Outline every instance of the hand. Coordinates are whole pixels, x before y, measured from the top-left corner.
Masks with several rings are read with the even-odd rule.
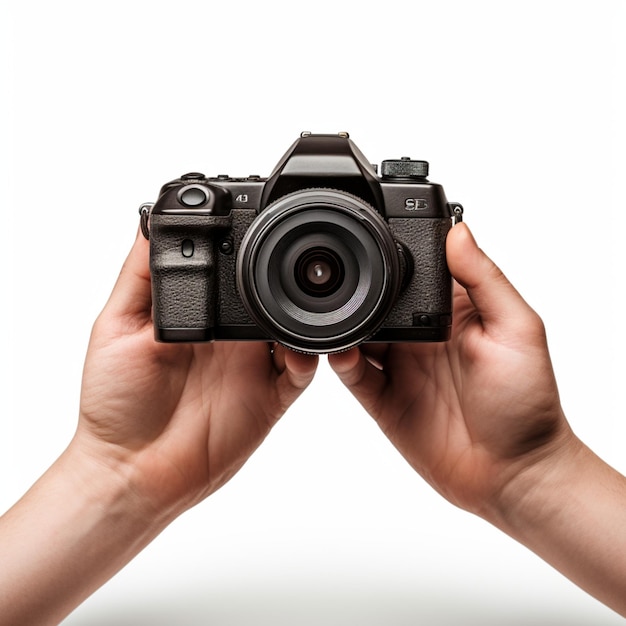
[[[491,503],[522,468],[535,462],[572,438],[561,408],[542,322],[493,263],[477,246],[467,226],[461,223],[450,231],[447,241],[447,262],[455,279],[453,332],[450,342],[416,344],[364,345],[347,353],[332,355],[329,360],[335,371],[408,461],[429,483],[453,503],[477,513]]]
[[[335,371],[409,462],[436,489],[455,504],[481,516],[535,552],[585,590],[626,617],[626,492],[626,478],[602,461],[574,435],[563,415],[542,322],[488,257],[477,246],[466,224],[454,226],[447,238],[447,261],[455,280],[454,317],[451,341],[445,343],[376,345],[372,343],[328,359]]]
[[[85,364],[77,435],[72,445],[85,448],[91,456],[130,476],[134,490],[157,510],[175,508],[175,514],[194,504],[221,486],[237,471],[268,433],[272,426],[312,380],[317,359],[263,343],[224,342],[203,344],[167,344],[154,342],[151,316],[151,297],[147,242],[139,235],[126,262],[110,299],[94,326]]]
[[[107,304],[94,326],[85,363],[78,429],[68,448],[15,506],[0,518],[0,551],[4,562],[0,572],[0,624],[56,624],[129,561],[176,517],[224,484],[236,472],[265,437],[273,425],[310,382],[316,369],[316,359],[261,343],[163,344],[154,342],[151,315],[151,296],[147,241],[138,236]]]

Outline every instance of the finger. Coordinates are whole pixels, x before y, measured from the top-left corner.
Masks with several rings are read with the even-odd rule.
[[[367,360],[369,362],[376,367],[381,370],[385,367],[386,358],[391,344],[383,343],[366,343],[359,346],[360,350]]]
[[[285,370],[277,377],[276,386],[280,403],[280,414],[284,413],[308,386],[313,379],[318,361],[318,357],[310,355],[297,353],[282,346],[278,346],[273,354],[282,353]]]
[[[279,373],[276,383],[276,387],[280,404],[281,415],[297,399],[313,379],[318,363],[318,357],[314,355],[307,355],[295,352],[277,344],[273,351],[274,367]]]
[[[317,355],[311,355],[299,353],[285,348],[281,346],[284,356],[284,364],[285,368],[284,375],[286,375],[289,385],[295,390],[300,392],[306,388],[312,380],[316,371],[319,359]]]
[[[275,370],[280,374],[282,374],[286,367],[285,362],[285,351],[284,347],[277,343],[273,342],[268,344],[269,349],[271,358],[272,358]]]
[[[466,289],[471,300],[480,315],[483,325],[486,330],[519,328],[529,316],[536,315],[494,262],[478,247],[471,232],[464,222],[453,227],[448,235],[446,243],[446,252],[449,269],[456,281]]]
[[[106,312],[117,317],[126,316],[150,315],[151,309],[151,288],[149,262],[149,242],[138,232],[136,239],[123,265],[115,285],[105,308]]]
[[[329,355],[328,360],[331,367],[343,383],[370,414],[374,417],[378,418],[378,408],[387,385],[387,377],[377,364],[372,364],[358,347],[345,352]]]

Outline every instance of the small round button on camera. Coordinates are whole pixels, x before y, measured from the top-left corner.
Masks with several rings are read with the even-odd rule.
[[[196,207],[204,205],[207,202],[208,198],[207,192],[201,187],[193,186],[194,187],[189,187],[182,190],[179,198],[181,203],[189,207]]]
[[[194,253],[194,245],[193,241],[189,239],[185,239],[181,245],[181,250],[183,257],[188,258],[192,257]]]

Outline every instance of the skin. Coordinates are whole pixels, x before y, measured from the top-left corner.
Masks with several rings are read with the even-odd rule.
[[[588,592],[626,616],[626,479],[602,461],[575,436],[564,415],[548,351],[544,324],[493,262],[480,250],[465,223],[453,228],[447,238],[447,262],[456,280],[454,298],[455,315],[452,338],[448,343],[369,345],[329,357],[331,366],[413,468],[450,502],[484,518],[533,550]]]
[[[181,513],[210,495],[235,474],[313,377],[318,359],[261,343],[160,344],[153,341],[147,241],[138,236],[110,298],[94,326],[85,364],[77,432],[66,450],[40,480],[0,520],[0,626],[56,624],[128,562]],[[574,434],[563,415],[541,320],[476,244],[466,225],[455,225],[447,239],[447,259],[455,281],[455,317],[452,340],[441,344],[368,345],[328,357],[331,366],[417,472],[452,503],[480,516],[529,547],[594,596],[626,615],[626,479],[593,454]]]
[[[148,243],[138,235],[109,300],[94,325],[84,368],[79,420],[75,436],[62,456],[19,502],[0,519],[0,625],[55,624],[121,568],[176,517],[218,489],[236,473],[314,376],[317,359],[263,343],[163,344],[153,341]]]
[[[557,387],[549,357],[543,324],[535,312],[530,309],[498,269],[480,252],[466,226],[462,224],[450,231],[448,246],[448,263],[456,278],[454,298],[454,326],[452,340],[446,343],[369,345],[330,357],[331,366],[412,466],[437,490],[456,505],[477,513],[494,492],[498,491],[510,476],[517,473],[516,460],[525,458],[526,452],[540,457],[570,438],[571,432],[561,409]]]

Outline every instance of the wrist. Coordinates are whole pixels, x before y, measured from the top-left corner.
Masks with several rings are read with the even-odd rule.
[[[89,433],[81,433],[80,429],[56,464],[63,464],[65,474],[72,477],[73,487],[77,496],[106,514],[114,513],[117,517],[124,520],[127,528],[135,527],[136,532],[155,536],[170,523],[184,510],[184,506],[173,500],[166,500],[165,494],[157,494],[150,487],[139,462],[141,451],[133,452],[116,445],[101,441]]]
[[[519,472],[504,488],[486,519],[537,554],[579,586],[626,617],[626,561],[623,557],[626,552],[626,538],[622,530],[626,525],[626,478],[608,465],[571,433],[565,440],[548,455]]]
[[[486,510],[484,517],[493,524],[511,535],[523,534],[524,529],[529,528],[540,527],[561,511],[560,499],[577,480],[578,473],[587,460],[587,456],[590,452],[568,427],[555,440],[520,459],[515,459],[504,474],[507,478]]]
[[[74,440],[61,456],[18,502],[0,520],[0,550],[3,560],[0,576],[0,594],[3,598],[3,614],[0,622],[39,625],[57,623],[140,552],[167,524],[165,516],[152,515],[145,502],[134,494],[132,485],[121,471],[114,471],[96,455],[89,454],[85,446]]]

